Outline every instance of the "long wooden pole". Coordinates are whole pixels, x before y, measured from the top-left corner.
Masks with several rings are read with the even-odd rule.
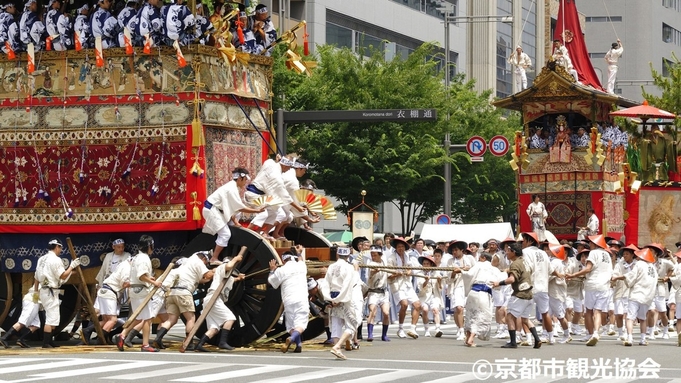
[[[79,288],[80,288],[82,297],[84,297],[90,317],[94,325],[97,334],[102,344],[108,344],[108,342],[104,336],[102,328],[98,319],[98,315],[94,307],[93,302],[82,271],[80,267],[76,268],[78,274],[80,278]],[[76,254],[75,249],[69,236],[66,240],[69,251],[73,260],[77,259],[79,257]]]
[[[123,327],[126,328],[130,327],[140,313],[153,297],[156,292],[158,291],[159,287],[154,286],[150,292],[139,306],[135,308],[133,312],[124,324]],[[166,277],[170,271],[174,268],[175,264],[171,262],[160,277],[156,280],[163,282]]]
[[[179,350],[183,354],[201,325],[219,297],[220,297],[228,278],[223,278],[217,288],[213,293],[211,299],[204,305],[200,316],[195,322],[193,327],[185,339]],[[248,249],[246,246],[242,246],[237,256],[243,256]],[[224,265],[220,265],[219,267],[224,267]]]

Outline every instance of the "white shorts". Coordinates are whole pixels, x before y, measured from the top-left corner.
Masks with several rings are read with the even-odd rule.
[[[288,205],[283,207],[279,207],[277,211],[276,222],[283,223],[291,223],[293,219],[293,215],[291,212],[291,207],[292,206]]]
[[[598,310],[602,312],[607,312],[611,294],[609,290],[603,291],[585,291],[584,307],[588,310]]]
[[[388,294],[384,293],[375,293],[369,292],[371,293],[368,293],[367,301],[369,306],[374,305],[378,306],[379,308],[384,304],[389,304],[390,303],[389,299]]]
[[[493,303],[495,307],[506,307],[512,292],[512,287],[508,285],[505,285],[498,288],[492,289],[492,293]]]
[[[151,290],[151,288],[143,287],[135,287],[129,289],[130,296],[130,300],[131,312],[134,312],[143,302]],[[144,307],[135,320],[146,320],[154,318],[158,313],[159,307],[159,303],[156,297],[157,293]],[[158,291],[162,291],[160,288]]]
[[[543,314],[548,312],[549,310],[549,297],[548,292],[536,292],[534,293],[533,294],[533,300],[536,305],[537,310],[539,314]]]
[[[219,298],[214,304],[212,308],[206,316],[206,322],[208,329],[221,329],[225,322],[230,321],[235,321],[236,319],[235,315],[232,312]],[[204,301],[206,302],[211,298],[210,297],[206,296],[207,300]]]
[[[95,305],[98,310],[100,315],[112,315],[116,316],[119,315],[120,309],[119,303],[116,298],[112,299],[104,296],[100,296],[99,293],[96,299]]]
[[[569,295],[566,299],[565,304],[566,309],[571,309],[576,313],[580,313],[584,312],[583,301],[584,300],[579,300],[572,298]]]
[[[393,300],[397,304],[403,300],[407,300],[408,304],[412,304],[419,301],[418,297],[416,293],[413,289],[410,284],[406,287],[392,294]]]
[[[672,286],[670,290],[669,298],[667,300],[667,305],[669,306],[673,304],[676,304],[676,294],[677,290],[676,287]]]
[[[40,288],[39,293],[40,301],[45,311],[45,325],[54,326],[58,326],[60,322],[60,311],[59,290],[57,289]]]
[[[675,317],[677,320],[681,319],[681,304],[677,304],[676,306],[675,313]]]
[[[623,297],[614,301],[614,314],[617,315],[623,315],[627,313],[628,307],[628,297]]]
[[[667,309],[666,301],[665,297],[660,296],[656,296],[653,301],[654,302],[650,305],[650,309],[653,310],[666,313]]]
[[[420,300],[422,307],[426,307],[426,305],[429,310],[436,309],[441,310],[443,307],[442,301],[440,297],[438,296],[432,296],[428,299],[424,300]]]
[[[549,311],[551,316],[554,316],[559,319],[563,319],[565,316],[565,303],[555,298],[549,297]]]
[[[635,318],[641,320],[645,320],[649,309],[649,305],[645,305],[638,302],[633,301],[629,301],[627,311],[627,319],[632,320]]]
[[[217,234],[216,245],[222,247],[227,247],[228,244],[231,237],[231,231],[229,227],[229,225],[225,225],[219,230],[218,230]]]
[[[40,327],[39,308],[40,304],[32,302],[32,300],[24,299],[22,302],[22,310],[19,318],[17,322],[25,326],[30,327]]]
[[[531,314],[533,306],[533,299],[520,299],[512,295],[508,303],[507,312],[512,315],[516,318],[529,318]]]
[[[286,326],[287,331],[291,332],[290,331],[296,328],[306,329],[308,324],[310,311],[309,310],[309,304],[308,300],[303,302],[296,302],[288,304],[286,302],[284,305],[284,314]]]
[[[458,286],[460,287],[455,288],[453,292],[450,296],[450,307],[454,308],[455,307],[465,307],[466,303],[466,298],[465,291],[463,286]]]

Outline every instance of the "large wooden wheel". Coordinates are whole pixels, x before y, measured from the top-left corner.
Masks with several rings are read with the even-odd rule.
[[[16,320],[19,316],[21,310],[19,309],[14,320],[11,315],[8,319],[13,303],[15,307],[17,303],[16,297],[13,296],[13,286],[10,273],[5,273],[0,279],[0,324],[2,328],[6,330],[15,323]],[[19,308],[21,303],[21,299],[19,296],[18,302]],[[16,309],[12,312],[18,311]]]
[[[264,271],[249,277],[245,280],[234,284],[227,305],[238,319],[230,332],[229,343],[233,346],[243,346],[259,338],[272,328],[281,315],[283,308],[279,289],[272,288],[267,282],[268,272]],[[243,245],[248,248],[243,260],[237,267],[240,273],[248,275],[263,270],[268,270],[270,260],[280,260],[276,251],[271,245],[255,232],[241,227],[231,227],[232,236],[228,247],[223,250],[220,257],[235,256]],[[197,251],[208,250],[214,247],[216,236],[200,234],[186,246],[181,255],[187,257]],[[196,335],[200,336],[207,330],[204,322]],[[196,316],[201,313],[198,307]]]

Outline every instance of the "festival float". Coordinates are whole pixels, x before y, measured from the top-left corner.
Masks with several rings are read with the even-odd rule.
[[[21,296],[32,284],[37,259],[45,253],[49,238],[70,238],[81,261],[85,282],[92,291],[104,254],[110,252],[112,239],[124,238],[127,252],[136,254],[136,243],[142,234],[150,234],[156,241],[151,263],[160,273],[174,258],[213,248],[215,237],[202,234],[201,210],[206,196],[231,179],[231,171],[235,166],[246,167],[254,175],[271,152],[272,57],[250,55],[222,47],[191,45],[183,47],[89,49],[66,51],[40,51],[29,57],[25,52],[13,58],[0,55],[0,186],[3,194],[0,200],[0,248],[2,279],[0,286],[0,322],[5,329],[16,321],[21,311]],[[280,292],[267,285],[268,262],[284,251],[247,228],[235,227],[225,254],[235,255],[243,245],[249,249],[238,269],[250,277],[234,286],[228,305],[238,318],[229,340],[231,345],[242,346],[262,337],[276,325],[282,311]],[[328,261],[331,244],[314,232],[291,227],[284,232],[290,241],[308,247],[308,257]],[[79,291],[80,278],[74,275],[63,287],[60,330],[70,322],[85,303]],[[289,43],[297,37],[289,30],[282,42]],[[61,256],[66,266],[71,258],[67,247]],[[316,335],[323,333],[323,324]]]
[[[521,112],[524,129],[516,132],[511,147],[511,167],[517,173],[518,212],[520,232],[532,231],[532,224],[526,212],[533,194],[537,194],[546,207],[548,217],[544,226],[559,239],[575,240],[579,229],[587,225],[587,210],[592,207],[600,221],[599,232],[629,244],[644,245],[654,241],[674,250],[681,216],[681,206],[675,134],[656,132],[648,120],[674,118],[673,114],[608,93],[604,91],[590,62],[574,2],[562,0],[554,35],[554,39],[560,39],[568,50],[574,67],[578,74],[579,82],[562,66],[551,58],[537,76],[530,88],[494,102],[495,106]],[[626,146],[621,142],[602,139],[596,123],[607,121],[614,122],[615,116],[640,118],[643,122],[643,136],[627,132]],[[555,138],[546,150],[529,148],[529,138],[538,129],[555,131]],[[573,148],[561,127],[577,130],[580,126],[585,127],[589,146]]]

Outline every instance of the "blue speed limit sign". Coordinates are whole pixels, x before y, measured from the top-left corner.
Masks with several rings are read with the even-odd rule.
[[[509,148],[509,142],[507,138],[501,135],[497,135],[492,138],[489,142],[489,151],[495,156],[504,156],[508,152]]]

